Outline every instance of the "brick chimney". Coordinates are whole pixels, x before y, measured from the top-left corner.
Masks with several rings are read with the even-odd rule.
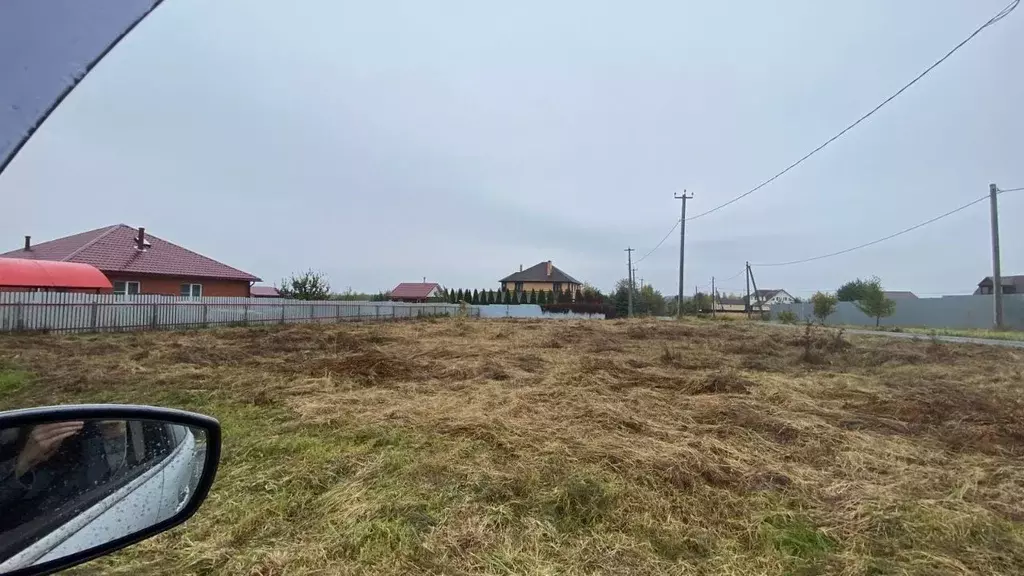
[[[553,261],[549,260],[546,263],[546,273],[549,278],[552,274],[552,262]]]
[[[31,236],[27,234],[24,238],[24,251],[30,251],[31,249]]]
[[[145,227],[138,227],[138,235],[136,239],[136,245],[137,249],[141,251],[145,250]]]

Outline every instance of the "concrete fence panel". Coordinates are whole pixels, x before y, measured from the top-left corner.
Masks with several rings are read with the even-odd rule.
[[[896,301],[894,315],[880,320],[880,326],[892,326],[964,329],[988,329],[994,327],[993,297],[989,295],[970,295],[966,296],[947,296],[939,298],[902,299]],[[875,319],[864,314],[852,302],[840,302],[835,313],[827,319],[827,324],[875,326]],[[1004,325],[1009,328],[1024,330],[1024,294],[1004,295]],[[781,311],[793,311],[801,321],[813,320],[813,304],[806,303],[774,305],[771,310],[774,319]]]

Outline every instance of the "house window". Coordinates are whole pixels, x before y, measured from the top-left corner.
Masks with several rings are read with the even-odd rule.
[[[197,298],[202,297],[202,284],[187,284],[181,284],[180,291],[180,297],[188,297]]]
[[[561,292],[562,292],[562,284],[559,282],[554,282],[552,286],[552,290],[556,295]]]
[[[523,282],[515,282],[515,291],[518,292],[522,292],[523,290]]]
[[[140,292],[140,283],[137,281],[117,281],[113,283],[113,288],[114,294],[121,295],[138,295]]]

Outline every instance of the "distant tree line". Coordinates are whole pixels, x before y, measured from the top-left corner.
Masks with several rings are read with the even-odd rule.
[[[543,311],[555,313],[566,313],[571,312],[583,314],[603,313],[607,317],[615,317],[615,309],[608,298],[597,288],[585,284],[582,288],[575,291],[529,290],[524,291],[484,289],[444,289],[443,300],[453,304],[463,302],[474,305],[509,305],[532,304],[540,306]]]
[[[472,289],[445,289],[443,293],[443,299],[450,303],[464,302],[475,305],[504,304],[508,305],[531,304],[543,305],[557,303],[570,303],[574,301],[585,301],[585,294],[583,290],[576,291],[575,295],[568,291],[555,292],[550,290],[544,291],[531,290],[527,291],[499,290],[488,289],[484,290]]]

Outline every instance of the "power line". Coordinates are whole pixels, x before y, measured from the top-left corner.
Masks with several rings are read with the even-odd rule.
[[[744,269],[740,271],[734,275],[726,279],[717,282],[722,283],[728,282],[738,277],[746,272],[746,271],[745,267]]]
[[[873,115],[883,107],[895,99],[950,57],[984,30],[1000,21],[1017,8],[1021,0],[1013,0],[998,13],[974,31],[966,38],[905,85],[868,112],[817,147],[770,178],[764,181],[748,191],[724,203],[686,219],[687,221],[694,220],[713,213],[734,203],[758,191],[787,173],[838,139]],[[643,260],[659,248],[668,238],[679,224],[678,220],[673,227],[655,247],[641,258],[638,262]]]
[[[1003,189],[999,189],[999,193],[1008,192],[1013,192],[1020,191],[1024,190],[1024,187],[1017,187],[1019,188]]]
[[[892,234],[857,246],[835,252],[804,259],[778,263],[754,264],[754,266],[763,267],[774,267],[798,264],[814,261],[844,254],[874,245],[910,232],[954,214],[976,204],[989,199],[991,197],[987,194],[981,197],[948,212]]]
[[[675,224],[661,240],[657,245],[643,256],[636,261],[637,263],[641,262],[662,246],[664,242],[671,236],[674,231],[679,225],[681,221],[677,220]]]
[[[984,30],[1004,18],[1016,8],[1021,0],[1014,0],[943,56],[918,75],[912,80],[861,117],[838,133],[781,171],[750,190],[722,204],[687,219],[693,220],[713,213],[759,190],[779,178],[811,157],[835,141],[873,115],[883,107],[903,93],[951,56]]]

